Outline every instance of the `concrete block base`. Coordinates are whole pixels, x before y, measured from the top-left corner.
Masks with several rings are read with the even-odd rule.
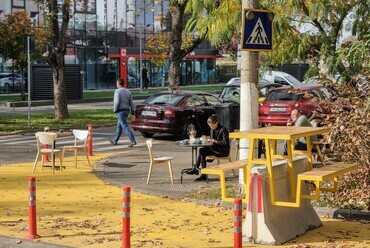
[[[300,208],[290,207],[285,207],[272,205],[270,199],[269,185],[267,169],[265,166],[256,166],[252,170],[248,205],[246,219],[243,225],[243,242],[274,245],[275,244],[282,244],[303,234],[310,230],[321,226],[322,224],[319,218],[311,204],[309,199],[302,199]],[[295,198],[292,197],[289,176],[289,168],[286,160],[281,160],[273,163],[273,172],[276,201],[288,201],[295,202]],[[294,167],[295,179],[297,174],[306,171],[308,167],[307,158],[304,156],[294,157]],[[309,185],[302,185],[304,192],[308,193],[309,189]]]

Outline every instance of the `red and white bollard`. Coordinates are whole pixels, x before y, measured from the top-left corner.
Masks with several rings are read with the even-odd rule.
[[[234,248],[241,248],[242,246],[242,200],[240,199],[234,199]]]
[[[45,163],[46,162],[50,162],[48,154],[44,154],[43,157],[43,162]],[[48,144],[44,144],[44,149],[49,149],[49,145]]]
[[[122,222],[122,248],[130,248],[130,191],[131,191],[130,187],[126,186],[124,187],[123,188],[123,203]]]
[[[93,140],[92,133],[93,129],[92,128],[92,124],[89,124],[88,127],[88,154],[89,156],[93,156]]]
[[[36,182],[35,177],[29,177],[28,181],[29,195],[29,211],[28,209],[29,215],[29,224],[28,233],[25,237],[25,238],[30,239],[36,239],[41,237],[37,234],[36,214]]]

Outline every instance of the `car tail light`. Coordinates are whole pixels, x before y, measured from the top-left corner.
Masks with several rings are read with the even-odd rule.
[[[269,113],[269,108],[265,106],[261,105],[260,112],[260,113],[264,115],[268,115]]]
[[[170,117],[170,118],[175,116],[175,111],[170,107],[166,107],[164,114],[164,117]]]

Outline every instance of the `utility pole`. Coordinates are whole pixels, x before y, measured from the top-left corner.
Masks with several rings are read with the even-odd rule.
[[[241,80],[240,119],[240,131],[250,130],[258,127],[258,88],[259,56],[259,52],[251,51],[241,51]],[[249,147],[249,139],[240,139],[240,159],[246,159],[249,153],[249,149],[254,149]],[[257,9],[260,7],[259,0],[251,0],[247,1],[242,1],[242,12],[244,16],[244,8],[245,9]],[[243,173],[239,173],[239,183],[242,184],[244,183]]]
[[[28,127],[32,126],[31,125],[31,84],[30,86],[31,79],[30,81],[31,75],[31,61],[30,56],[31,44],[31,37],[29,36],[27,36],[27,53],[28,65],[27,80],[27,84],[28,102]]]

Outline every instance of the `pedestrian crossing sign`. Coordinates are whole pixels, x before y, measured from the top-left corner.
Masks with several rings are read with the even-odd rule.
[[[272,51],[272,21],[274,16],[272,12],[268,10],[252,9],[244,9],[243,14],[242,45],[241,46],[242,50],[253,51]]]

